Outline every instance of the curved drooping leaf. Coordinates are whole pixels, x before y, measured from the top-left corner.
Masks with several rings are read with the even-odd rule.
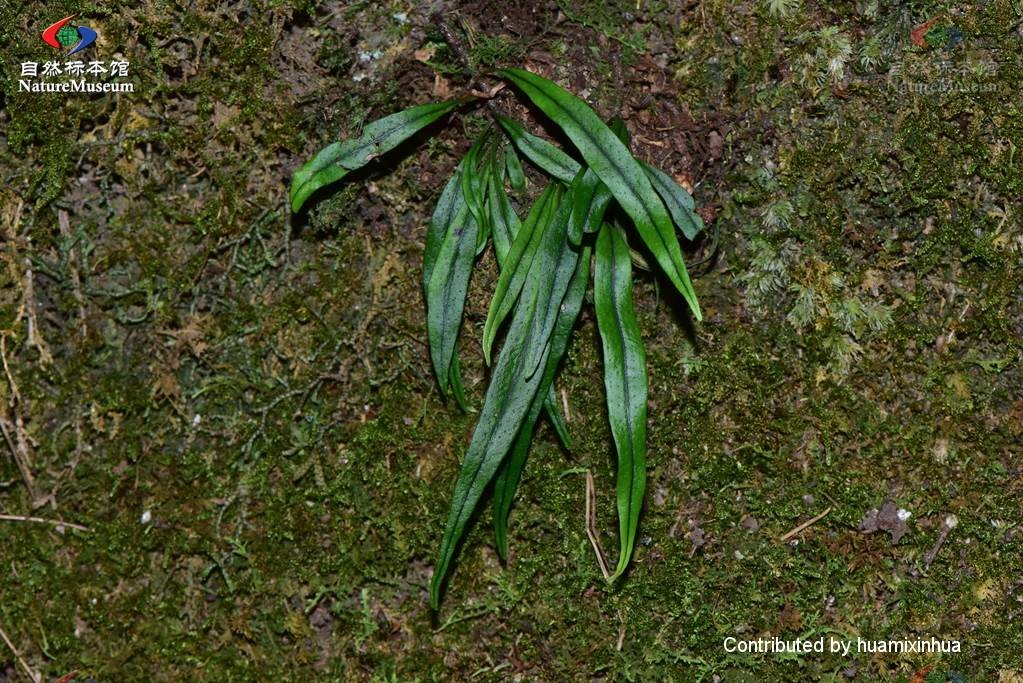
[[[675,224],[688,240],[694,240],[703,229],[704,225],[701,217],[694,210],[695,204],[690,194],[670,176],[661,170],[645,162],[640,162],[643,169],[655,190],[664,202]]]
[[[570,243],[576,246],[580,244],[585,227],[590,224],[598,225],[602,223],[604,215],[613,197],[608,188],[591,169],[581,167],[569,188],[566,196],[564,209],[568,212],[567,220],[569,221],[568,236]],[[547,336],[553,328],[557,314],[555,306],[560,305],[559,295],[563,287],[562,283],[556,283],[555,298],[548,302],[548,307],[538,334],[535,339],[534,351],[527,363],[538,363],[536,351],[542,348],[539,344],[546,343]],[[625,143],[628,139],[628,133],[622,120],[616,117],[612,122],[612,131]],[[560,220],[559,215],[552,220]]]
[[[567,224],[550,221],[545,225],[537,223],[542,239],[532,262],[512,317],[505,343],[495,366],[476,428],[464,458],[456,486],[431,586],[431,606],[437,607],[443,582],[467,523],[486,488],[509,451],[534,399],[538,395],[545,373],[537,371],[528,376],[525,364],[526,351],[534,337],[539,303],[549,300],[555,282],[564,271],[574,272],[580,254],[570,247],[567,240]],[[545,362],[550,348],[549,344],[541,360]]]
[[[570,184],[580,169],[580,164],[559,148],[544,140],[527,132],[522,124],[512,119],[498,115],[496,119],[508,135],[514,145],[523,155],[540,169],[552,177],[566,184]]]
[[[532,403],[509,454],[501,464],[495,479],[494,490],[494,520],[495,542],[499,558],[507,560],[507,529],[508,517],[527,457],[532,436],[539,414],[543,385],[547,386],[545,406],[552,419],[557,413],[551,410],[553,380],[569,342],[572,331],[579,314],[588,282],[591,258],[590,249],[587,245],[582,250],[557,319],[538,395]],[[562,439],[567,439],[567,433]]]
[[[297,212],[308,198],[315,191],[344,177],[348,172],[365,166],[369,161],[393,149],[422,129],[471,99],[460,98],[443,102],[419,105],[379,119],[366,126],[359,138],[332,143],[323,149],[293,175],[290,190],[291,211]]]
[[[498,329],[505,318],[512,309],[526,281],[533,260],[540,246],[543,231],[551,220],[558,205],[560,197],[560,187],[555,183],[551,183],[544,190],[528,214],[505,259],[506,263],[502,267],[488,313],[483,332],[483,349],[486,362],[490,363],[492,345]]]
[[[461,193],[460,176],[466,171],[463,164],[445,188],[429,228],[424,259],[424,273],[428,335],[431,357],[442,394],[447,396],[449,387],[461,408],[466,409],[459,370],[455,355],[468,284],[475,256],[478,227]]]
[[[571,183],[579,172],[581,165],[554,145],[541,138],[527,133],[522,125],[513,120],[499,117],[499,121],[508,133],[514,144],[539,168],[553,177],[567,184]],[[588,186],[595,186],[592,196],[592,201],[586,201],[585,196],[580,195],[578,203],[573,209],[569,235],[572,245],[579,245],[583,231],[596,233],[601,224],[603,216],[613,197],[610,191],[591,170],[587,169],[584,183]],[[585,207],[586,213],[580,212]]]
[[[526,181],[523,169],[513,146],[507,146],[505,152],[505,166],[509,181],[513,189],[517,192],[523,192],[526,188]]]
[[[628,567],[634,545],[645,490],[646,476],[645,467],[647,400],[647,381],[644,349],[633,307],[631,288],[631,260],[624,232],[619,226],[605,223],[598,235],[594,273],[594,301],[603,351],[605,385],[609,420],[618,456],[617,471],[617,501],[620,535],[620,554],[616,568],[609,580],[615,581]]]
[[[584,101],[548,80],[524,70],[507,68],[498,72],[518,88],[562,129],[577,148],[585,161],[608,187],[621,207],[632,220],[640,236],[667,276],[686,300],[698,321],[702,316],[668,212],[639,164],[619,138],[608,128]]]
[[[586,169],[579,185],[578,191],[573,194],[569,220],[569,240],[574,245],[579,245],[581,241],[586,225],[594,208],[594,201],[597,197],[598,190],[604,186],[602,182],[591,169]],[[605,210],[610,200],[610,193],[607,194],[608,201],[603,205]],[[601,210],[601,220],[603,215]]]
[[[691,195],[666,173],[644,161],[638,160],[652,186],[664,203],[674,223],[688,240],[693,240],[704,228],[702,220],[695,210]],[[567,183],[571,182],[580,167],[576,161],[552,144],[541,138],[528,134],[522,125],[512,120],[507,120],[501,123],[513,140],[534,164],[549,174]],[[595,233],[600,229],[604,213],[613,196],[607,186],[602,184],[596,190],[590,214],[581,225],[585,233]],[[608,126],[624,144],[628,145],[628,133],[623,121],[616,116]],[[572,228],[575,232],[580,227],[574,216]],[[569,234],[574,244],[579,244],[574,232]]]

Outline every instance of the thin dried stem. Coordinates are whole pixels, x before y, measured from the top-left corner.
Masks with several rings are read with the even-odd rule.
[[[779,541],[784,542],[808,528],[822,519],[831,512],[832,508],[828,506],[822,513],[801,524],[780,537]]]
[[[11,521],[37,523],[48,524],[57,527],[65,527],[87,532],[91,530],[88,527],[81,525],[60,520],[54,520],[36,517],[15,515],[0,514],[0,521]]]
[[[605,580],[607,580],[611,577],[611,573],[608,568],[603,551],[601,547],[597,530],[595,504],[595,485],[592,471],[586,470],[586,491],[585,502],[586,532],[596,555],[599,566]]]
[[[31,668],[5,632],[0,626],[0,636],[13,653],[15,657],[33,683],[41,683],[43,679],[40,673]]]

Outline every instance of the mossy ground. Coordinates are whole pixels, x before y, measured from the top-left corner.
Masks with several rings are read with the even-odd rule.
[[[78,670],[78,680],[723,680],[905,680],[930,666],[927,680],[1015,681],[1023,678],[1023,468],[1023,273],[1020,7],[1007,1],[963,3],[658,2],[560,3],[244,2],[176,9],[157,2],[11,2],[0,8],[0,150],[3,262],[0,296],[4,449],[0,462],[0,512],[87,525],[88,532],[0,520],[0,625],[29,667],[50,679]],[[603,114],[625,114],[638,153],[691,182],[710,229],[693,259],[718,235],[718,255],[695,279],[706,321],[694,327],[657,282],[641,277],[636,291],[651,375],[648,499],[632,572],[613,590],[602,583],[584,528],[582,467],[594,471],[604,547],[614,548],[613,467],[592,313],[585,312],[558,385],[570,404],[571,454],[540,429],[512,519],[510,563],[497,562],[485,512],[465,542],[439,614],[431,615],[424,598],[450,492],[474,419],[439,401],[426,352],[419,273],[426,218],[477,120],[463,119],[359,185],[324,196],[306,216],[287,214],[288,175],[312,152],[367,120],[460,84],[431,13],[458,10],[465,20],[474,65],[527,63],[588,97]],[[55,58],[37,33],[68,13],[99,31],[96,59],[128,58],[135,94],[98,96],[18,93],[19,63]],[[934,637],[963,641],[959,655],[755,656],[725,653],[723,639],[825,635],[878,640]],[[484,266],[473,283],[461,349],[475,405],[486,387],[478,341],[495,270]],[[859,531],[861,519],[887,499],[912,513],[904,539]],[[7,645],[0,647],[0,681],[25,677]],[[911,31],[930,18],[940,30],[919,47]],[[786,543],[781,535],[829,508],[830,513]],[[960,521],[927,565],[948,514]],[[950,26],[965,38],[946,49]],[[432,45],[428,66],[413,54]]]

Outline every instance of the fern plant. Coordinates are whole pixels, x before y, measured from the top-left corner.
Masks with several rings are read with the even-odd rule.
[[[621,550],[609,583],[620,578],[630,563],[645,489],[647,390],[645,353],[632,302],[632,261],[638,255],[628,244],[638,238],[700,321],[699,305],[684,262],[676,229],[691,240],[704,228],[690,195],[667,174],[631,155],[624,123],[619,118],[607,126],[585,102],[548,80],[527,71],[509,68],[497,72],[565,132],[578,157],[528,132],[520,122],[491,112],[494,123],[476,140],[441,193],[429,226],[422,266],[430,355],[441,393],[466,408],[457,348],[467,288],[474,264],[491,243],[500,272],[483,331],[482,348],[488,365],[501,330],[504,335],[474,432],[457,479],[431,586],[431,607],[438,608],[442,586],[468,522],[488,486],[493,486],[495,541],[500,558],[506,559],[508,516],[540,414],[544,412],[567,448],[570,440],[554,399],[553,383],[592,277],[594,306],[603,350],[604,374],[610,428],[617,451],[617,507]],[[336,142],[323,149],[293,175],[290,196],[293,211],[299,211],[315,191],[340,180],[472,100],[468,97],[413,107],[367,124],[359,138]],[[506,188],[523,193],[526,183],[520,155],[550,178],[527,212],[516,212]]]

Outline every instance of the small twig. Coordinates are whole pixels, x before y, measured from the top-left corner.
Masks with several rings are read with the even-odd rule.
[[[461,38],[442,14],[438,12],[433,17],[434,22],[446,42],[461,64],[464,74],[470,78],[469,85],[470,90],[475,80],[475,75],[471,66],[471,60],[468,52]]]
[[[36,517],[0,514],[0,521],[14,521],[38,523],[49,524],[58,527],[66,527],[86,532],[91,531],[88,527],[81,525],[60,520],[54,520]]]
[[[571,422],[571,414],[566,390],[562,387],[561,394],[564,414],[564,418],[566,423]]]
[[[958,520],[957,516],[953,514],[949,514],[945,518],[942,523],[939,535],[931,549],[926,553],[923,559],[925,570],[929,568],[945,541],[950,532],[958,525]]]
[[[21,654],[11,641],[1,626],[0,629],[0,636],[14,654],[19,663],[23,668],[33,683],[42,683],[42,676],[30,667]]]
[[[498,94],[505,89],[506,85],[505,83],[499,83],[488,90],[484,91],[474,89],[470,91],[470,94],[478,98],[489,100],[494,98]]]
[[[501,83],[491,88],[478,89],[477,85],[480,80],[480,74],[474,66],[469,52],[461,36],[441,13],[437,12],[433,16],[434,23],[460,64],[462,72],[469,78],[465,88],[471,95],[485,100],[491,115],[501,113],[494,97],[505,88],[505,84]]]
[[[34,482],[34,478],[32,474],[30,464],[22,457],[23,453],[19,445],[24,446],[23,442],[16,445],[12,437],[8,428],[8,419],[0,414],[0,430],[9,448],[16,465],[18,468],[30,497],[33,501],[37,500]]]
[[[782,543],[786,541],[819,521],[831,512],[832,508],[830,506],[823,511],[823,512],[798,526],[785,534],[779,539]]]
[[[592,471],[586,469],[586,491],[585,500],[586,532],[596,555],[599,566],[605,580],[609,579],[611,575],[606,562],[600,543],[596,525],[595,498],[595,485]]]

